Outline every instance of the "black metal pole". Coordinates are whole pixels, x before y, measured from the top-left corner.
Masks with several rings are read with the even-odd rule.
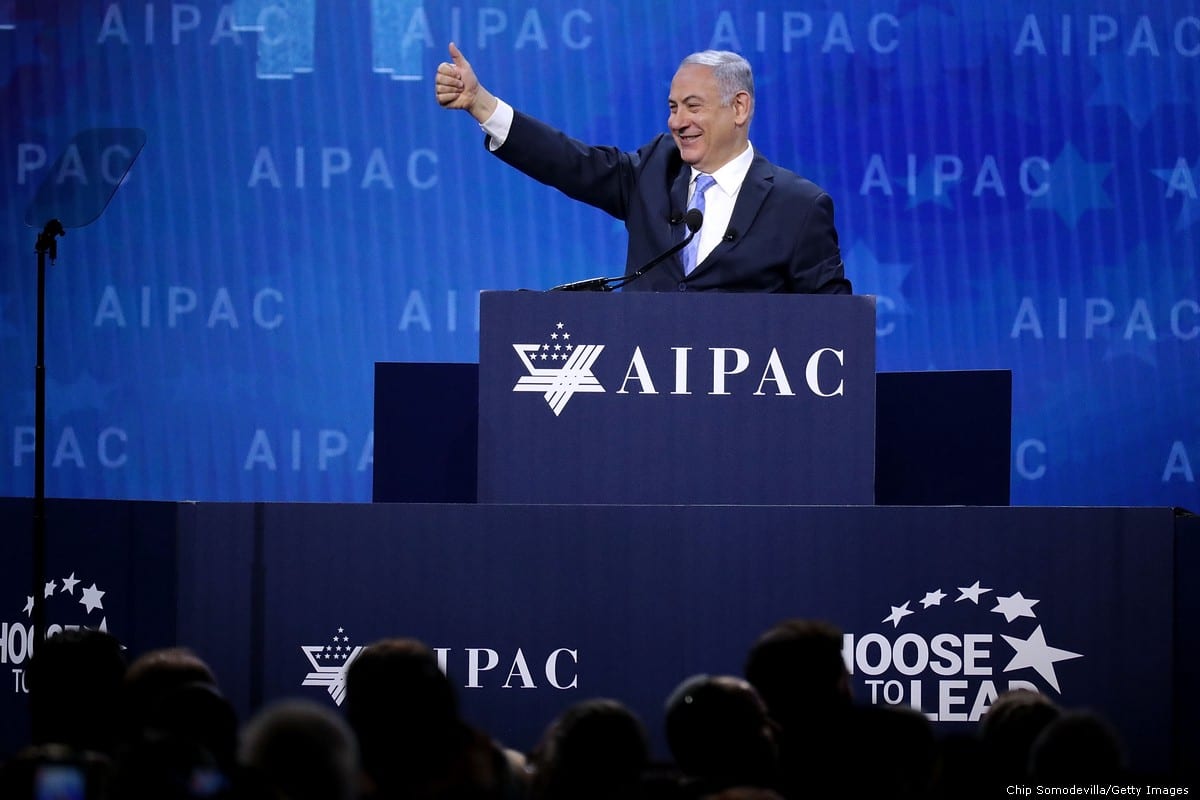
[[[31,616],[34,630],[33,642],[44,642],[46,628],[44,588],[47,574],[46,551],[45,484],[46,390],[45,359],[45,309],[46,259],[48,254],[52,264],[57,257],[56,238],[66,233],[59,219],[51,219],[38,237],[36,246],[38,265],[37,288],[37,333],[35,379],[35,437],[32,560],[33,569],[32,584],[33,607]]]

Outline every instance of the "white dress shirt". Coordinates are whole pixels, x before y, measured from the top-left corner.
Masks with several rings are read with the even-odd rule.
[[[736,200],[754,157],[753,147],[748,143],[746,149],[732,160],[711,174],[716,183],[705,192],[705,204],[704,221],[698,235],[700,240],[697,255],[697,267],[699,267],[716,246],[721,242],[727,232]],[[694,207],[693,197],[696,179],[701,172],[693,168],[688,193],[688,208]]]

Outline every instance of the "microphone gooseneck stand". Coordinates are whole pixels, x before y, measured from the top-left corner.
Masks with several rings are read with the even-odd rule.
[[[694,207],[685,215],[669,220],[673,224],[682,221],[687,226],[688,234],[685,238],[632,273],[615,277],[601,277],[586,279],[552,287],[547,291],[593,291],[610,292],[639,278],[652,268],[686,247],[693,239],[703,224],[703,213]]]

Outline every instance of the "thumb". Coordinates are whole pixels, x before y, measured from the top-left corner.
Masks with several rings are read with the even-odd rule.
[[[450,56],[454,64],[460,68],[469,66],[467,60],[463,55],[454,42],[450,42],[448,47]]]

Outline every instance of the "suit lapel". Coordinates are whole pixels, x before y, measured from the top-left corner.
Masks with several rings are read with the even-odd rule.
[[[680,162],[680,166],[670,186],[669,193],[668,226],[668,242],[663,249],[665,249],[679,242],[686,235],[682,222],[676,223],[669,222],[675,219],[681,220],[687,208],[687,200],[691,179],[691,169],[689,165]],[[668,262],[662,266],[672,265],[680,278],[682,275],[682,253],[678,253]]]
[[[754,221],[773,186],[775,172],[774,168],[766,158],[756,152],[738,195],[730,220],[729,228],[737,233],[734,241],[722,240],[692,274],[696,275],[713,267],[724,253],[736,246],[738,239],[744,237]]]
[[[670,217],[674,219],[677,215],[680,219],[687,209],[686,205],[691,176],[691,167],[682,163],[671,185],[670,192]]]

